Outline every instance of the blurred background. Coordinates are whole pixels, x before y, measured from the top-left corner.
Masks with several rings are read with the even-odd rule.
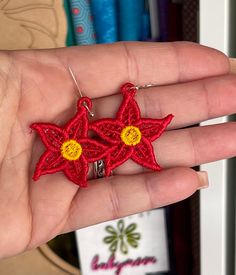
[[[210,182],[215,185],[200,196],[199,191],[190,198],[162,209],[158,209],[94,226],[59,236],[42,246],[34,250],[0,262],[0,274],[33,275],[76,274],[89,275],[96,274],[100,275],[118,274],[116,268],[110,263],[124,263],[130,258],[133,262],[133,269],[128,265],[120,271],[120,274],[204,275],[214,274],[221,275],[234,275],[234,222],[234,189],[233,185],[234,173],[234,160],[230,160],[202,166],[202,170],[208,170],[210,174]],[[227,0],[214,1],[210,0],[66,0],[0,0],[0,49],[38,49],[75,46],[99,43],[111,43],[119,41],[151,41],[166,42],[183,40],[197,42],[214,47],[228,54],[234,55],[234,32],[232,28],[234,17],[232,11],[234,7],[233,1]],[[233,118],[223,118],[211,123],[221,123]]]

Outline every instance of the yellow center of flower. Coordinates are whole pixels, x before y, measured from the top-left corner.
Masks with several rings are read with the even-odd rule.
[[[61,153],[64,158],[71,161],[74,160],[78,160],[82,153],[82,148],[80,144],[76,141],[72,139],[71,139],[64,142],[61,147]]]
[[[142,135],[139,129],[140,128],[138,128],[134,126],[126,126],[122,131],[120,137],[121,135],[121,139],[126,145],[130,146],[134,146],[138,144],[141,140],[141,137]]]

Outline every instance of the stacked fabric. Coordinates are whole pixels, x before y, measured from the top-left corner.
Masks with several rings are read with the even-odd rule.
[[[89,0],[65,0],[65,9],[67,14],[68,26],[69,26],[68,33],[67,45],[80,45],[100,43],[112,43],[118,41],[158,41],[162,42],[167,41],[183,40],[183,29],[186,25],[182,17],[182,13],[185,3],[181,0]]]

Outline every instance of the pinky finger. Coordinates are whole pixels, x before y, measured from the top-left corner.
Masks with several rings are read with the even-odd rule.
[[[108,220],[114,219],[144,211],[164,206],[184,199],[190,196],[197,190],[208,186],[207,172],[197,172],[190,168],[181,168],[173,168],[157,172],[143,174],[124,176],[117,176],[91,181],[89,183],[89,188],[85,189],[80,189],[72,202],[67,221],[63,232],[75,230],[84,227]]]

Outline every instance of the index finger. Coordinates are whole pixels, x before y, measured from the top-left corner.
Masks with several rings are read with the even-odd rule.
[[[139,85],[143,85],[149,83],[160,85],[164,85],[189,81],[229,73],[229,60],[224,54],[214,49],[188,42],[160,43],[134,42],[123,42],[121,43],[74,47],[57,50],[58,56],[65,66],[70,66],[76,75],[83,90],[86,91],[86,95],[93,98],[109,95],[115,93],[122,84],[127,81]]]

